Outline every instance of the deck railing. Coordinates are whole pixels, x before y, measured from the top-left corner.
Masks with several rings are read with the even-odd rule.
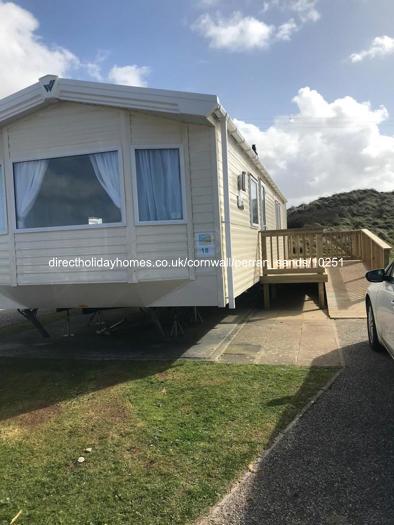
[[[326,231],[322,229],[289,229],[285,230],[267,230],[261,232],[262,260],[264,261],[263,274],[283,273],[287,269],[290,273],[297,272],[301,273],[306,271],[320,273],[324,272],[324,259],[342,258],[346,259],[363,260],[369,268],[385,267],[389,261],[391,246],[368,230]]]
[[[377,268],[383,268],[387,266],[390,258],[391,246],[376,235],[366,229],[358,230],[358,235],[355,248],[359,259],[364,261],[370,269]]]

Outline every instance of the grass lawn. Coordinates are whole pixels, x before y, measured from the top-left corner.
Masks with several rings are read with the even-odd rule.
[[[165,363],[139,362],[86,362],[47,360],[0,359],[0,525],[7,524],[22,509],[15,525],[73,525],[184,524],[192,521],[219,499],[231,482],[328,380],[336,370],[187,362]],[[77,463],[78,456],[85,456],[85,463]],[[85,452],[86,447],[92,447],[92,453]]]

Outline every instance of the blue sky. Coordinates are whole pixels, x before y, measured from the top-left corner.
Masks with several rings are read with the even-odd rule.
[[[218,94],[224,106],[238,122],[245,135],[259,145],[262,159],[281,183],[297,171],[290,197],[296,201],[355,187],[373,187],[386,190],[394,189],[394,148],[394,137],[394,100],[393,91],[394,69],[394,2],[390,0],[147,0],[77,1],[21,0],[15,4],[35,18],[37,28],[30,27],[26,19],[20,30],[31,34],[18,45],[29,47],[29,38],[50,53],[58,46],[74,57],[37,58],[37,77],[47,63],[50,72],[78,78],[95,78],[101,80],[144,84],[152,87],[195,91]],[[31,65],[12,70],[13,80],[3,67],[0,77],[4,77],[2,96],[29,79],[36,72]],[[341,180],[335,177],[327,148],[335,155],[344,135],[351,136],[352,155],[358,156],[353,165],[352,158],[344,158],[345,150],[337,159],[342,171]],[[297,129],[285,129],[278,116],[295,114]],[[135,74],[128,77],[124,71],[109,73],[114,66],[121,68],[132,65]],[[367,122],[363,129],[349,128],[349,121]],[[330,159],[324,166],[317,164],[315,152]],[[314,140],[321,131],[325,134],[321,142]],[[370,102],[369,112],[365,112],[362,102]],[[349,169],[349,184],[343,183]],[[281,149],[289,152],[280,159]],[[300,181],[305,181],[304,188],[299,188]],[[14,18],[9,9],[4,13]],[[359,58],[349,58],[356,52]],[[309,88],[300,95],[301,88]],[[0,6],[11,5],[0,1]],[[384,37],[385,41],[372,42]]]

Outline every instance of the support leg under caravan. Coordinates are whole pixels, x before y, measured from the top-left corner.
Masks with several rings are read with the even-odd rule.
[[[39,332],[43,337],[47,338],[51,337],[47,331],[41,323],[37,317],[37,315],[38,309],[18,309],[18,312],[24,317],[32,323],[33,325]]]

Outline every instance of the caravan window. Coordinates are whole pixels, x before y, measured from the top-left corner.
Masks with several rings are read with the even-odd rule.
[[[180,153],[179,148],[139,148],[135,150],[135,161],[138,205],[138,218],[139,222],[155,222],[182,221],[184,218],[183,205],[183,193],[181,171]]]
[[[276,227],[277,229],[281,229],[282,228],[281,213],[281,205],[279,201],[275,201],[275,211],[276,223]]]
[[[256,180],[252,177],[250,177],[250,209],[251,223],[254,227],[259,225],[258,202],[258,185]]]
[[[17,228],[20,229],[108,224],[121,222],[121,191],[117,150],[109,152],[18,162],[13,164]]]
[[[0,164],[0,234],[6,232],[7,217],[6,212],[6,206],[5,187],[4,172],[2,167]]]
[[[260,224],[262,229],[266,229],[267,228],[266,215],[266,190],[264,185],[260,180],[259,184],[260,194]]]

